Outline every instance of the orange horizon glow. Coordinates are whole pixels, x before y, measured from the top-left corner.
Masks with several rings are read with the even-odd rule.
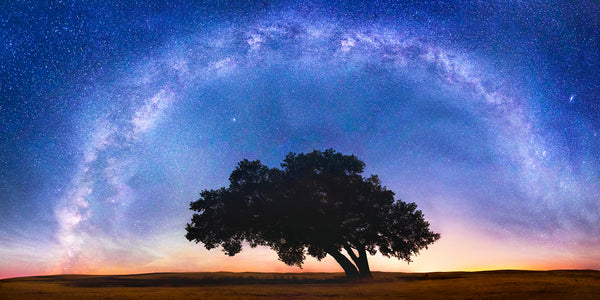
[[[393,258],[386,258],[379,254],[368,258],[372,272],[466,272],[500,270],[533,270],[537,271],[573,269],[600,269],[600,264],[590,264],[590,258],[598,254],[576,255],[572,253],[583,253],[575,247],[558,249],[542,245],[526,244],[518,240],[495,239],[462,225],[454,225],[444,228],[441,239],[415,257],[410,264]],[[308,256],[302,269],[288,266],[278,260],[274,251],[264,247],[252,248],[246,246],[238,255],[231,257],[224,255],[219,249],[207,250],[200,244],[194,244],[182,238],[174,240],[169,237],[181,235],[165,235],[152,240],[146,241],[136,241],[145,249],[152,249],[152,256],[146,259],[133,260],[122,257],[111,257],[88,251],[88,255],[81,257],[78,265],[67,274],[104,275],[115,275],[166,272],[246,272],[291,273],[316,272],[338,273],[343,271],[335,261],[328,256],[320,262]],[[64,274],[60,268],[61,262],[48,263],[43,261],[26,264],[15,259],[0,272],[0,278],[7,278],[28,276]]]

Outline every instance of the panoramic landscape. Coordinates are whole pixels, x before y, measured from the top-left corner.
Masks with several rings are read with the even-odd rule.
[[[342,1],[295,1],[196,1],[187,3],[151,1],[124,3],[117,1],[3,1],[0,6],[0,299],[142,298],[278,298],[496,298],[591,299],[600,288],[600,7],[595,1]]]

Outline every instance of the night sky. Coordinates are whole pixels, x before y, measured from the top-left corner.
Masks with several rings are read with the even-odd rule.
[[[64,273],[132,273],[170,271],[343,271],[330,257],[321,262],[309,259],[303,269],[285,266],[269,248],[245,248],[237,257],[227,257],[218,249],[210,251],[185,239],[185,224],[191,220],[190,202],[198,199],[200,190],[223,187],[238,160],[259,159],[269,167],[277,167],[286,154],[333,148],[345,154],[355,154],[366,163],[366,174],[377,174],[398,199],[416,203],[442,238],[408,264],[378,255],[370,259],[373,271],[433,271],[511,268],[525,269],[600,268],[600,3],[592,1],[499,1],[372,1],[321,1],[284,2],[206,1],[193,4],[113,1],[2,1],[0,11],[0,277]]]

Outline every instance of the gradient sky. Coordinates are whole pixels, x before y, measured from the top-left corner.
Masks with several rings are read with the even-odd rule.
[[[342,271],[330,257],[319,263],[309,258],[303,270],[286,266],[267,248],[246,249],[231,259],[217,249],[210,251],[185,239],[185,225],[191,218],[188,203],[197,199],[201,190],[223,187],[238,160],[257,159],[276,168],[287,153],[330,148],[360,157],[366,164],[366,174],[376,174],[399,199],[416,203],[442,238],[408,264],[378,255],[370,259],[373,271],[433,271],[520,268],[525,269],[600,268],[600,4],[592,1],[500,1],[309,1],[248,4],[243,1],[199,1],[194,4],[141,1],[130,5],[115,1],[2,1],[0,14],[0,277],[63,273],[127,273],[175,271]]]

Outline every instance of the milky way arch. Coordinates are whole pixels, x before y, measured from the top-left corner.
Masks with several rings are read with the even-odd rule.
[[[81,155],[69,187],[55,206],[59,242],[64,254],[61,266],[67,272],[84,258],[92,240],[99,235],[126,237],[154,232],[166,218],[186,219],[172,202],[184,208],[191,199],[177,199],[180,180],[173,177],[190,175],[189,165],[204,166],[206,172],[223,166],[211,166],[210,147],[235,148],[232,141],[238,139],[254,150],[256,156],[278,153],[289,148],[296,151],[340,145],[345,150],[364,152],[368,163],[370,150],[356,150],[371,147],[400,152],[393,161],[401,168],[411,168],[402,157],[442,168],[439,179],[449,186],[455,179],[469,189],[469,176],[484,173],[483,178],[472,178],[474,191],[465,191],[471,197],[463,202],[425,203],[425,207],[452,207],[459,214],[480,214],[475,219],[488,219],[483,223],[513,232],[531,232],[535,235],[570,229],[577,226],[585,228],[583,237],[569,237],[577,240],[600,235],[596,224],[599,210],[590,190],[599,192],[594,170],[576,169],[557,152],[560,147],[540,133],[541,128],[529,106],[531,94],[511,85],[511,78],[503,78],[481,58],[439,43],[407,28],[343,26],[335,21],[307,20],[286,16],[275,20],[211,29],[169,42],[159,51],[132,58],[115,80],[82,95],[81,100],[88,104],[76,121],[83,134],[75,135]],[[336,98],[338,92],[365,78],[371,78],[378,87],[358,86],[366,92],[356,99]],[[130,212],[148,209],[162,210],[165,214],[152,220],[131,220]],[[396,94],[377,100],[384,79],[391,82],[385,89],[407,90],[405,99]],[[363,109],[380,117],[343,125],[344,119],[360,116]],[[368,145],[351,146],[353,137],[381,138]],[[428,118],[447,113],[459,115],[426,125]],[[252,89],[256,84],[266,92],[264,104]],[[436,156],[426,143],[449,148]],[[469,148],[469,143],[480,142],[482,137],[486,147]],[[162,184],[162,192],[144,189],[157,184]],[[203,139],[195,142],[189,139],[194,132]],[[188,151],[201,152],[189,161]],[[431,138],[415,139],[419,134],[431,134]],[[459,129],[460,135],[452,136],[451,128]],[[242,94],[237,96],[228,93],[227,88]],[[220,134],[205,131],[223,128]],[[313,87],[324,90],[310,94]],[[380,145],[389,139],[398,141]],[[192,188],[200,191],[202,184]],[[331,99],[316,99],[329,95]],[[399,144],[406,149],[394,149]],[[196,178],[210,178],[205,174]]]

